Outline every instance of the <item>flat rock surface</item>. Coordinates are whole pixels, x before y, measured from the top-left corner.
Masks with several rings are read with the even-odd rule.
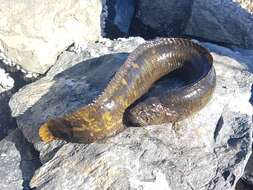
[[[202,44],[211,50],[217,75],[217,86],[212,99],[205,108],[198,113],[175,125],[168,124],[138,128],[130,127],[123,132],[113,137],[87,145],[68,143],[61,141],[55,141],[49,144],[40,143],[38,135],[38,128],[43,122],[52,117],[63,115],[88,103],[100,93],[126,58],[129,52],[144,41],[140,38],[131,38],[112,41],[106,40],[95,44],[91,43],[77,54],[73,52],[64,52],[59,58],[55,66],[48,72],[47,76],[23,88],[13,96],[10,102],[12,114],[17,120],[18,126],[23,132],[28,141],[33,143],[40,152],[41,161],[45,164],[35,173],[30,186],[40,189],[152,189],[195,189],[234,189],[236,183],[243,173],[244,168],[251,152],[252,136],[252,108],[250,102],[253,79],[250,66],[250,56],[243,49],[233,50],[208,43]]]
[[[22,66],[25,70],[36,73],[45,73],[55,62],[58,55],[74,42],[79,42],[94,41],[98,40],[101,34],[100,17],[102,5],[100,0],[76,0],[72,1],[64,0],[50,0],[43,2],[39,0],[28,1],[4,0],[0,0],[0,49],[9,59]]]

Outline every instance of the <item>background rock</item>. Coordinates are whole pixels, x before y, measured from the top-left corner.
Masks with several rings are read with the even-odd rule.
[[[131,30],[131,34],[135,35],[139,35],[146,38],[153,38],[159,36],[178,36],[183,32],[191,13],[191,7],[193,0],[186,0],[182,1],[172,0],[169,1],[165,0],[158,0],[154,2],[153,0],[142,0],[137,2],[137,7],[135,13],[135,17],[133,21]]]
[[[136,1],[132,0],[104,0],[105,3],[103,7],[104,21],[104,28],[102,28],[104,31],[104,36],[111,39],[114,39],[118,37],[123,37],[128,35],[129,33],[130,27],[136,6]]]
[[[154,3],[152,0],[137,1],[135,14],[132,25],[130,34],[133,35],[141,36],[148,39],[160,36],[164,36],[168,37],[175,36],[188,36],[218,43],[228,45],[232,45],[245,48],[253,48],[253,2],[250,0],[226,0],[222,1],[218,0],[195,0],[179,1],[173,0],[169,1],[163,0],[159,0]]]
[[[253,48],[253,16],[250,11],[241,7],[240,4],[244,5],[245,2],[251,2],[251,5],[253,5],[250,0],[241,1],[223,0],[225,1],[215,0],[210,1],[208,0],[194,0],[192,7],[192,13],[186,28],[184,34],[216,42],[248,48]]]
[[[251,62],[247,54],[242,50],[231,51],[230,49],[207,43],[203,44],[211,50],[214,57],[214,63],[217,75],[217,86],[211,102],[200,112],[174,126],[170,124],[140,128],[130,128],[112,138],[86,145],[67,143],[58,140],[46,145],[40,142],[38,136],[38,127],[49,118],[63,115],[88,103],[102,91],[116,71],[126,58],[126,54],[144,41],[140,38],[129,38],[131,39],[107,40],[97,43],[91,43],[77,54],[73,52],[64,52],[59,58],[55,66],[48,72],[46,77],[26,86],[13,96],[10,102],[12,113],[17,119],[18,126],[23,132],[28,141],[35,143],[35,147],[39,150],[41,159],[44,164],[36,173],[30,185],[39,189],[134,189],[142,188],[147,189],[154,187],[162,189],[220,189],[234,189],[236,183],[243,173],[244,168],[251,152],[252,134],[252,108],[249,102],[253,78],[250,68],[247,64]]]
[[[102,5],[100,0],[77,0],[73,1],[61,0],[51,0],[42,3],[41,1],[37,0],[30,1],[0,0],[0,50],[9,58],[13,61],[19,64],[26,70],[37,73],[44,73],[48,68],[54,64],[59,53],[75,42],[95,41],[99,39],[101,33],[100,20]]]

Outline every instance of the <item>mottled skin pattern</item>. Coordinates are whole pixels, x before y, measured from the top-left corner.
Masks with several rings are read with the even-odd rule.
[[[75,112],[69,114],[62,118],[56,118],[50,120],[41,126],[39,133],[42,140],[46,142],[56,139],[63,139],[67,141],[83,143],[90,143],[117,133],[124,129],[123,121],[123,115],[128,107],[128,120],[134,124],[140,126],[178,121],[201,109],[210,99],[215,87],[216,79],[212,57],[206,49],[197,44],[185,39],[175,38],[163,38],[156,40],[147,42],[141,45],[130,54],[128,58],[118,71],[100,96],[92,103]],[[186,86],[172,90],[166,91],[154,97],[147,98],[142,102],[135,105],[133,103],[149,90],[153,83],[163,76],[177,69],[181,69],[185,79],[190,81]]]

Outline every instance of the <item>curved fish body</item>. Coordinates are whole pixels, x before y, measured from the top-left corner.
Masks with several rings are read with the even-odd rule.
[[[56,139],[62,139],[67,141],[83,143],[90,143],[117,133],[124,129],[123,120],[124,113],[128,110],[127,115],[129,121],[134,124],[140,126],[170,122],[175,122],[185,118],[199,110],[207,104],[211,97],[215,87],[216,79],[212,56],[206,49],[195,43],[189,40],[177,38],[163,38],[146,42],[138,47],[131,53],[99,97],[92,103],[84,107],[79,110],[69,114],[62,118],[51,119],[39,128],[39,134],[42,140],[47,142]],[[180,70],[184,77],[188,82],[186,86],[162,92],[156,96],[147,98],[143,101],[136,104],[133,103],[147,92],[157,80],[175,70]]]

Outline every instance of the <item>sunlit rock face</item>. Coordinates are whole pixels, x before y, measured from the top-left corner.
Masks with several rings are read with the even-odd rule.
[[[0,0],[0,49],[5,55],[9,59],[18,64],[26,70],[35,73],[44,73],[48,68],[54,64],[58,55],[74,42],[81,42],[94,41],[98,40],[101,34],[100,20],[100,16],[102,8],[102,4],[100,0],[76,0],[72,1],[64,0],[51,0],[44,2],[37,0],[20,1],[12,0]]]

